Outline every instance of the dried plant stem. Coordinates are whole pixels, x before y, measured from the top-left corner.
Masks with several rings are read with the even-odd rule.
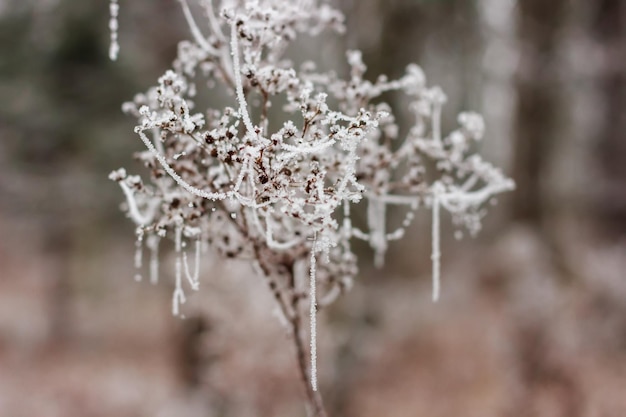
[[[301,379],[305,389],[306,398],[310,408],[314,411],[313,417],[329,417],[326,412],[320,391],[314,389],[310,375],[309,364],[307,360],[306,343],[302,329],[302,313],[299,305],[302,298],[297,295],[296,282],[296,277],[293,262],[289,262],[288,272],[289,276],[288,282],[288,286],[281,289],[277,284],[275,280],[271,278],[271,273],[265,259],[261,254],[263,251],[259,244],[253,245],[259,261],[259,266],[266,278],[269,287],[283,315],[287,320],[290,326],[292,340],[295,348],[298,367]],[[285,298],[292,300],[290,304],[285,302]],[[289,297],[284,297],[285,292],[291,295]]]

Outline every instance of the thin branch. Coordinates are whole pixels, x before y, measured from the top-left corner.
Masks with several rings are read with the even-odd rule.
[[[226,38],[222,31],[213,9],[213,5],[211,0],[205,0],[201,2],[204,6],[209,22],[210,27],[214,35],[222,42],[226,43]]]
[[[233,74],[235,82],[237,101],[238,99],[239,109],[240,113],[243,119],[244,124],[248,132],[252,135],[256,135],[256,131],[251,121],[247,108],[247,103],[244,95],[243,90],[239,57],[239,51],[237,37],[237,32],[236,21],[234,20],[231,24],[231,52],[233,60]]]
[[[139,209],[134,195],[134,191],[122,180],[119,184],[123,191],[124,195],[125,195],[129,210],[129,214],[134,222],[139,226],[143,226],[147,225],[152,222],[156,213],[156,210],[158,206],[158,203],[149,204],[146,214],[142,214]]]
[[[151,151],[163,168],[182,188],[196,196],[211,200],[223,200],[229,196],[225,193],[214,193],[199,189],[189,184],[180,177],[168,163],[165,159],[156,149],[148,137],[140,129],[137,132],[147,148]]]
[[[188,24],[192,34],[196,42],[207,52],[213,55],[218,55],[219,51],[209,44],[197,25],[190,10],[188,5],[187,0],[179,0],[181,4],[185,18]]]

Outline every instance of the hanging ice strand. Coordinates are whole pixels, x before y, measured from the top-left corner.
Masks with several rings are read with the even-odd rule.
[[[384,263],[384,257],[388,247],[385,224],[386,216],[386,203],[379,199],[373,197],[369,199],[367,213],[367,217],[368,227],[370,231],[369,238],[370,246],[374,249],[375,255],[374,263],[377,268],[381,268]]]
[[[147,239],[147,246],[150,251],[150,284],[157,284],[158,282],[159,261],[158,256],[158,249],[160,241],[160,237],[155,235],[150,235]]]
[[[135,244],[135,248],[134,265],[137,271],[134,277],[135,281],[140,282],[142,278],[140,271],[142,267],[143,261],[142,263],[143,257],[143,245],[144,231],[142,227],[138,227],[136,231],[137,237]]]
[[[172,308],[172,313],[175,317],[179,315],[180,305],[186,303],[186,298],[182,286],[182,232],[183,228],[182,223],[182,218],[178,218],[176,223],[178,223],[175,229],[175,250],[176,254],[175,271],[175,289],[173,293]]]
[[[316,238],[311,249],[310,266],[310,350],[311,372],[310,379],[312,390],[317,392],[317,329],[316,314],[317,310],[316,287],[316,261],[315,252]]]
[[[440,292],[440,260],[441,256],[440,247],[440,199],[443,186],[438,181],[433,185],[432,216],[432,252],[431,256],[432,266],[432,298],[433,302],[437,302],[439,300]]]
[[[199,287],[199,276],[200,260],[201,242],[201,238],[197,237],[195,244],[195,267],[193,275],[191,274],[186,251],[182,251],[183,259],[183,264],[186,277],[191,287],[194,291],[198,291]]]
[[[118,34],[118,28],[119,26],[118,21],[119,7],[118,0],[111,0],[109,5],[110,13],[109,30],[110,28],[110,37],[109,58],[113,61],[117,60],[118,55],[119,51]]]

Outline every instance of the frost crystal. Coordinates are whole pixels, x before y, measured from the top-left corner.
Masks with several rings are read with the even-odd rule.
[[[363,78],[367,68],[359,51],[346,52],[350,70],[345,79],[333,73],[319,72],[311,61],[296,69],[283,55],[288,45],[300,35],[315,36],[325,29],[343,32],[343,14],[321,1],[256,0],[244,1],[222,0],[216,9],[210,0],[198,0],[204,13],[195,15],[186,0],[180,0],[183,14],[190,28],[191,40],[181,42],[172,69],[167,70],[155,86],[123,106],[125,112],[137,118],[136,132],[147,148],[137,156],[151,173],[146,183],[120,169],[109,177],[120,184],[127,201],[125,209],[138,228],[138,266],[144,239],[150,254],[150,282],[157,282],[159,241],[173,235],[176,258],[172,311],[177,316],[186,298],[185,289],[198,290],[201,247],[206,246],[228,258],[251,260],[276,299],[278,315],[291,329],[302,357],[301,325],[306,291],[301,265],[309,268],[310,358],[308,393],[313,400],[317,389],[316,312],[350,287],[357,272],[356,257],[350,246],[353,238],[367,241],[375,252],[375,263],[381,266],[390,240],[402,239],[419,206],[432,208],[433,300],[440,296],[440,210],[449,211],[456,226],[465,225],[472,234],[479,231],[483,205],[496,194],[513,189],[513,182],[479,156],[470,154],[472,142],[482,139],[485,124],[479,115],[467,112],[458,116],[459,128],[444,136],[440,118],[446,98],[441,88],[428,86],[422,69],[410,64],[401,78],[393,81],[381,76],[374,83]],[[219,82],[234,96],[230,107],[195,110],[194,98],[198,88],[213,88]],[[408,97],[413,122],[407,136],[401,137],[392,106],[380,100],[386,92],[402,93]],[[351,222],[351,205],[367,206],[367,231],[357,229]],[[117,0],[111,0],[111,58],[117,56]],[[390,204],[406,210],[401,224],[393,224],[385,217]],[[195,242],[194,267],[189,268],[186,243]]]

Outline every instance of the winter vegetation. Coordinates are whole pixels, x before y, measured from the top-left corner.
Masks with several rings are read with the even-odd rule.
[[[400,81],[411,62],[419,63],[431,84],[439,85],[448,98],[440,114],[443,138],[458,127],[457,115],[470,109],[484,115],[484,139],[472,141],[466,155],[478,153],[515,180],[515,191],[497,195],[497,206],[488,201],[478,209],[490,208],[475,239],[439,203],[440,299],[432,303],[432,206],[421,200],[401,239],[387,241],[385,256],[376,258],[368,237],[348,240],[358,268],[351,289],[329,304],[320,302],[330,288],[325,280],[325,254],[315,251],[317,388],[327,414],[336,417],[476,416],[485,417],[585,417],[626,415],[626,303],[626,180],[625,101],[626,2],[621,0],[583,1],[552,0],[332,0],[331,6],[342,11],[344,34],[330,29],[313,36],[300,32],[283,52],[300,80],[304,61],[315,61],[315,72],[351,80],[346,50],[359,50],[368,70],[361,77],[375,85],[378,73]],[[0,416],[93,417],[295,417],[315,414],[303,383],[310,385],[310,335],[311,240],[307,240],[295,275],[302,361],[298,359],[294,334],[253,257],[227,256],[204,236],[185,236],[186,219],[177,254],[175,227],[166,228],[165,238],[148,230],[137,243],[123,190],[107,176],[117,166],[142,177],[146,188],[156,188],[151,171],[160,170],[167,187],[174,182],[157,161],[151,169],[132,159],[148,149],[133,128],[142,122],[120,111],[120,104],[145,91],[170,69],[180,40],[194,40],[179,0],[118,0],[111,25],[110,1],[4,0],[0,2],[0,121]],[[206,110],[232,108],[240,118],[235,88],[214,77],[206,77],[198,65],[195,77],[183,76],[196,87],[191,113],[202,113],[207,131]],[[387,103],[399,129],[391,152],[400,148],[416,121],[409,94],[396,89],[371,100]],[[289,120],[302,132],[302,114],[285,112],[286,92],[269,97],[267,139]],[[182,179],[204,191],[208,182],[196,183],[187,169],[193,161],[168,150],[172,137],[163,142],[163,157]],[[242,72],[242,88],[252,126],[260,126],[263,97]],[[188,0],[189,11],[206,43],[216,48],[204,3]],[[350,204],[350,221],[355,233],[370,234],[367,197],[363,193],[360,202]],[[401,226],[411,205],[386,204],[386,236]],[[443,175],[432,159],[420,152],[426,184],[431,187]],[[230,55],[230,25],[220,17],[223,5],[213,0],[212,9]],[[149,196],[130,186],[139,216],[150,217]],[[172,315],[178,259],[185,303]],[[110,61],[111,27],[117,28],[118,60]],[[286,277],[274,277],[284,298],[292,294]],[[245,68],[246,39],[238,39],[240,69]],[[278,220],[271,229],[273,242],[285,242]],[[382,125],[378,122],[358,148],[363,150]],[[331,93],[325,101],[332,111],[342,111]],[[332,216],[342,228],[344,216],[342,206]],[[410,199],[418,194],[397,190],[389,194]],[[153,222],[162,217],[163,202],[155,208]],[[178,185],[180,196],[201,202]],[[280,251],[267,250],[274,265]],[[430,138],[431,122],[427,120],[424,138]],[[237,138],[246,133],[241,117]],[[158,150],[152,131],[144,131]],[[391,175],[404,176],[401,165]],[[244,180],[239,194],[249,192]]]
[[[382,266],[389,242],[401,239],[420,207],[432,210],[432,300],[440,298],[440,228],[442,211],[450,214],[454,225],[474,235],[480,230],[485,204],[501,193],[513,189],[513,182],[475,152],[474,142],[482,140],[485,128],[481,115],[469,111],[458,115],[458,127],[446,134],[442,126],[442,112],[447,97],[439,87],[429,85],[421,68],[411,63],[402,77],[392,80],[381,74],[372,82],[365,77],[366,67],[358,50],[346,51],[348,74],[319,70],[315,62],[307,61],[296,67],[286,54],[290,43],[303,36],[315,37],[324,31],[344,32],[344,15],[321,0],[200,1],[192,9],[186,0],[179,0],[191,37],[179,43],[177,58],[155,85],[122,106],[124,111],[138,120],[134,131],[146,147],[136,157],[149,171],[145,180],[122,169],[112,172],[109,178],[118,182],[126,198],[124,209],[136,226],[136,279],[140,281],[144,248],[150,253],[149,270],[150,282],[158,282],[161,240],[173,239],[176,256],[172,314],[183,315],[188,293],[200,289],[200,258],[208,251],[251,262],[273,296],[277,314],[293,341],[309,404],[315,415],[326,416],[317,384],[317,313],[352,286],[357,272],[357,258],[351,246],[355,239],[366,241],[374,252],[376,266]],[[201,108],[200,90],[223,88],[232,96],[231,105],[223,108]],[[393,107],[384,100],[388,93],[403,94],[409,104],[411,126],[399,126]],[[118,2],[110,1],[111,59],[118,58]],[[399,223],[386,216],[391,206],[399,206],[405,214]],[[351,215],[356,210],[366,210],[366,224],[356,224]],[[308,351],[304,329],[308,312]]]

